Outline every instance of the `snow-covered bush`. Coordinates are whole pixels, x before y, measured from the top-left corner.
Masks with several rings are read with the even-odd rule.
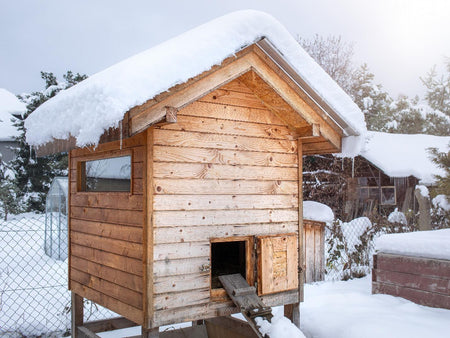
[[[326,280],[345,280],[362,277],[370,273],[371,265],[374,252],[374,240],[382,234],[410,232],[418,230],[416,222],[407,223],[407,219],[413,219],[398,211],[394,211],[388,217],[376,215],[371,218],[363,217],[357,218],[349,222],[344,222],[337,220],[330,225],[326,226],[326,236],[325,240],[326,244]]]
[[[441,194],[432,199],[431,214],[432,228],[437,229],[450,228],[450,204],[446,196]]]

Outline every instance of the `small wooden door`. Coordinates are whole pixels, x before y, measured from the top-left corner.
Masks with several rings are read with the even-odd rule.
[[[265,236],[258,237],[258,245],[257,249],[258,263],[258,295],[274,293],[298,288],[298,236],[295,234],[283,234],[285,235]]]

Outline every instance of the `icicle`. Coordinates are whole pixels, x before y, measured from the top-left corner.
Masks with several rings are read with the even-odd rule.
[[[120,150],[122,150],[123,135],[122,132],[122,121],[119,122],[120,136]]]

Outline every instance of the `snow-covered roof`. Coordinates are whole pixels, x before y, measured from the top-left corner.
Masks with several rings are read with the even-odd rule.
[[[380,252],[413,256],[450,260],[450,229],[441,229],[443,230],[423,231],[408,233],[383,235],[375,240],[376,251]]]
[[[411,175],[419,179],[422,184],[432,184],[435,180],[434,175],[444,175],[445,173],[431,160],[431,156],[427,149],[430,148],[437,148],[440,152],[448,151],[450,142],[450,137],[419,134],[410,135],[406,134],[393,134],[378,132],[368,131],[365,147],[360,154],[380,169],[389,176],[394,177],[407,177]]]
[[[16,127],[14,127],[11,121],[12,117],[12,114],[20,114],[26,111],[26,105],[22,102],[12,93],[5,89],[0,88],[0,141],[8,141],[12,140],[20,134]]]
[[[75,137],[78,147],[97,143],[101,134],[110,127],[117,127],[124,114],[130,109],[145,102],[159,94],[167,91],[175,85],[185,82],[217,65],[240,50],[257,42],[264,38],[270,42],[283,58],[318,96],[338,114],[337,118],[345,122],[347,135],[365,134],[366,127],[363,115],[358,107],[351,99],[300,46],[299,44],[279,22],[269,15],[258,11],[248,10],[231,13],[211,21],[121,62],[91,76],[86,80],[67,90],[62,91],[56,96],[39,107],[26,121],[27,141],[33,145],[41,145],[54,139],[66,139],[71,135]],[[348,142],[344,140],[343,144],[345,149]]]

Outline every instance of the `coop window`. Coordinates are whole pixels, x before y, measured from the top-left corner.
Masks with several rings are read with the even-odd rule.
[[[211,294],[212,298],[226,298],[225,292],[219,280],[219,276],[223,275],[240,273],[245,278],[250,285],[253,285],[253,256],[252,252],[253,246],[253,239],[250,237],[243,237],[245,238],[222,239],[216,239],[211,241]]]
[[[93,192],[131,192],[131,155],[98,159],[81,162],[81,165],[79,169],[81,173],[80,191]]]

